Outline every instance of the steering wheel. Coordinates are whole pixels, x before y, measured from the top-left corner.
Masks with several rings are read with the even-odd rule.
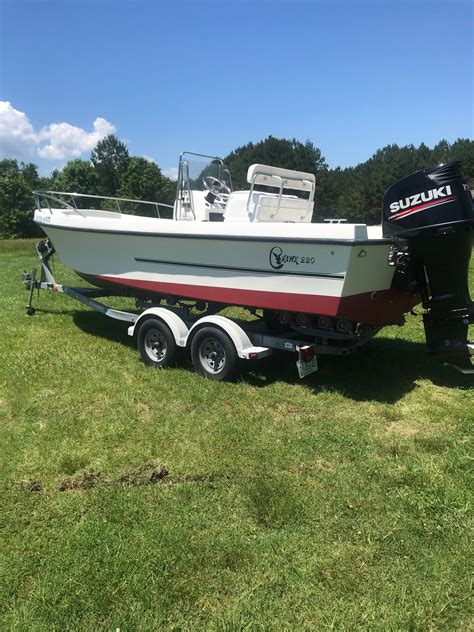
[[[217,198],[221,198],[231,193],[230,189],[225,182],[215,177],[211,176],[205,176],[202,180],[205,189]]]

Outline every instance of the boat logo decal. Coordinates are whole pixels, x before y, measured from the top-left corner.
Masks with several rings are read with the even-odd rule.
[[[408,211],[429,206],[427,203],[433,201],[444,198],[453,199],[452,191],[450,185],[446,185],[440,187],[418,193],[391,203],[389,208],[391,213],[398,213],[402,211]]]
[[[273,269],[278,270],[282,269],[285,264],[289,263],[293,263],[297,265],[315,264],[315,256],[303,256],[288,254],[283,251],[281,247],[275,246],[271,248],[269,254],[269,260],[270,264]]]

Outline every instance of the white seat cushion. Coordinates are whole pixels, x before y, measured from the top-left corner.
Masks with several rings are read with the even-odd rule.
[[[281,199],[280,207],[278,210],[278,195],[270,193],[254,191],[249,201],[249,191],[239,191],[231,193],[225,211],[225,222],[234,221],[238,222],[257,221],[263,222],[267,221],[284,222],[311,222],[313,207],[313,203],[309,204],[307,200],[302,199],[295,196],[283,195]]]
[[[255,197],[254,203],[255,207],[254,216],[254,221],[270,221],[293,222],[310,222],[312,217],[313,203],[309,204],[307,200],[302,199],[295,196],[290,196],[282,195],[280,205],[278,208],[278,196],[273,194],[261,193],[254,193],[253,197]]]

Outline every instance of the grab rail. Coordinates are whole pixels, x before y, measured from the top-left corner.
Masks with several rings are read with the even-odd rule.
[[[99,200],[110,200],[115,202],[116,210],[119,214],[125,214],[120,207],[120,202],[125,202],[148,205],[155,207],[158,219],[160,216],[160,207],[174,209],[173,205],[151,201],[105,196],[94,195],[71,192],[47,191],[38,190],[33,192],[38,210],[42,208],[48,208],[51,215],[53,211],[51,205],[51,201],[56,202],[78,214],[85,218],[85,216],[77,206],[75,202],[75,198],[89,198]],[[68,196],[70,201],[67,201],[55,196]],[[42,201],[46,201],[47,207],[42,206]],[[112,209],[106,209],[107,211],[114,212]]]

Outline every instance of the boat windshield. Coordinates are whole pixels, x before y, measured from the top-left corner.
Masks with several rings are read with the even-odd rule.
[[[232,191],[232,182],[229,170],[220,158],[186,152],[181,155],[179,164],[178,187],[181,191],[190,190],[195,190],[204,191],[208,188],[205,183],[212,183],[213,179],[217,179]]]

